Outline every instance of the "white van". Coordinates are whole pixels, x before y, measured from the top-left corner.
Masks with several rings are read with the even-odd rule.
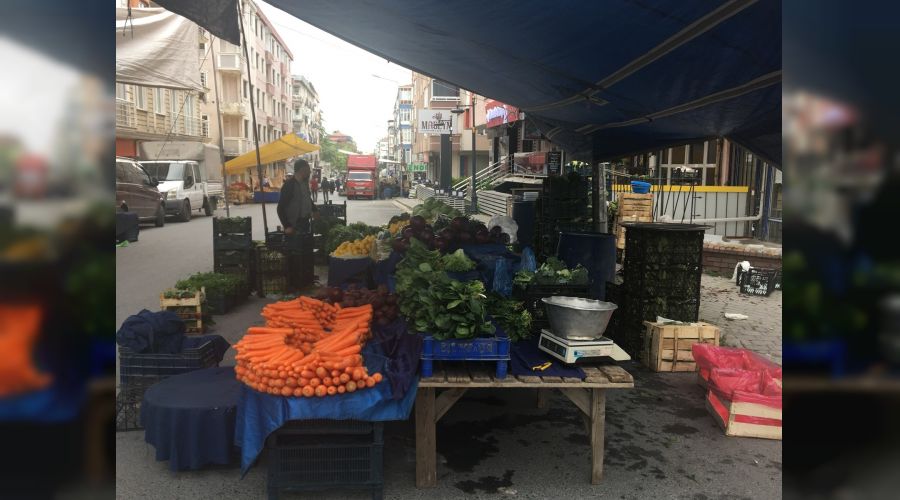
[[[189,221],[193,211],[203,211],[207,216],[213,214],[224,195],[221,156],[217,147],[203,143],[183,141],[175,141],[169,142],[155,141],[141,143],[142,164],[147,171],[160,182],[158,188],[164,197],[167,215],[177,216],[181,221]]]

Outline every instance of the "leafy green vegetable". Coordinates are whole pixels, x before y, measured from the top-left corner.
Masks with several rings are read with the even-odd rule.
[[[459,249],[454,252],[443,257],[444,269],[449,272],[467,272],[475,269],[476,263],[467,257],[462,249]]]
[[[415,331],[428,332],[438,339],[455,338],[471,338],[476,336],[493,334],[494,326],[486,320],[486,313],[483,302],[485,293],[484,286],[480,281],[462,282],[451,280],[446,275],[442,258],[438,251],[430,251],[419,241],[413,239],[404,259],[398,264],[396,272],[396,286],[400,311]]]
[[[565,263],[553,257],[549,257],[534,273],[526,271],[519,271],[515,276],[513,281],[515,285],[520,287],[525,288],[531,284],[544,285],[561,284],[582,285],[590,283],[588,270],[579,264],[572,270],[567,269]]]
[[[524,308],[524,304],[521,301],[506,299],[498,294],[491,293],[488,297],[488,304],[487,309],[488,313],[508,335],[511,341],[515,342],[521,339],[525,339],[531,337],[532,318],[531,314]]]
[[[327,235],[332,228],[343,224],[342,220],[333,216],[320,216],[312,221],[312,229],[314,234],[318,234]]]
[[[196,273],[188,278],[177,282],[175,286],[176,289],[193,291],[204,287],[209,295],[220,292],[226,293],[238,291],[244,284],[243,279],[237,275],[218,273]]]

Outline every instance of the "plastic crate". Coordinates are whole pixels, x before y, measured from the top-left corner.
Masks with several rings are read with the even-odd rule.
[[[555,285],[539,285],[533,284],[524,289],[520,288],[514,288],[514,292],[516,297],[522,300],[525,308],[532,315],[532,332],[539,332],[541,329],[549,327],[549,323],[543,303],[541,299],[554,296],[564,296],[584,298],[590,298],[590,285],[584,285],[559,284]]]
[[[747,272],[742,274],[740,282],[740,293],[750,295],[769,297],[776,288],[776,270],[772,269],[758,268],[751,267]]]
[[[342,204],[335,204],[331,202],[323,204],[316,205],[318,212],[320,216],[329,216],[343,219],[346,225],[347,211],[347,204],[345,200]]]
[[[248,250],[253,247],[252,236],[252,219],[248,217],[240,218],[217,218],[213,218],[213,241],[214,251],[223,250]]]
[[[250,268],[252,261],[252,248],[245,248],[247,249],[235,250],[215,250],[213,255],[214,259],[214,268],[217,270],[221,268]]]
[[[188,349],[176,354],[152,353],[137,353],[125,347],[119,347],[120,369],[120,385],[125,386],[148,386],[165,378],[183,373],[205,368],[218,366],[213,341],[209,341],[196,348]]]
[[[383,423],[363,423],[370,431],[366,433],[345,433],[335,432],[348,425],[340,423],[307,426],[303,422],[283,427],[267,438],[268,458],[268,499],[277,499],[280,491],[311,491],[331,489],[365,489],[371,491],[373,499],[381,499],[383,495]],[[309,432],[313,427],[325,431],[314,435]]]
[[[309,420],[292,420],[287,422],[277,431],[281,433],[290,433],[296,435],[371,435],[373,444],[383,444],[383,426],[375,422],[356,420],[311,419]]]
[[[445,361],[496,361],[496,367],[495,378],[502,379],[506,378],[510,356],[510,339],[506,333],[498,329],[496,335],[492,337],[481,337],[467,340],[455,339],[438,340],[426,334],[423,341],[423,348],[421,356],[423,377],[430,377],[433,373],[433,362],[438,360]]]
[[[214,234],[248,234],[252,233],[252,218],[248,217],[235,217],[229,218],[215,217],[213,220],[213,228]]]

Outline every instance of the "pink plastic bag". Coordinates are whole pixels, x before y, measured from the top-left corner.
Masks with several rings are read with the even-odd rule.
[[[720,368],[727,368],[749,370],[762,370],[766,372],[773,378],[781,380],[782,376],[782,370],[780,366],[754,352],[745,349],[716,346],[711,344],[696,343],[692,347],[692,353],[699,370],[700,376],[705,381],[709,381],[711,369]]]

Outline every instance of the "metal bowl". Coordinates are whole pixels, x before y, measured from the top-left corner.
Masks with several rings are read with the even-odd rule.
[[[542,299],[547,313],[551,331],[554,335],[571,340],[590,340],[602,336],[606,329],[612,314],[617,307],[614,303],[574,297],[560,296],[553,296]]]

